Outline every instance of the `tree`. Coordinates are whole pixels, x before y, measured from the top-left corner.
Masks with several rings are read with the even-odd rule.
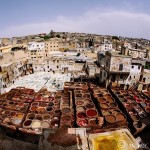
[[[80,56],[82,54],[79,53],[78,52],[76,56]]]
[[[55,36],[58,38],[60,38],[60,35],[58,34]]]

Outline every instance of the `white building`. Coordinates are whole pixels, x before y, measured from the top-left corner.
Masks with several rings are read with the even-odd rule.
[[[106,39],[104,39],[104,41],[99,44],[100,45],[96,47],[96,50],[99,51],[103,52],[104,51],[111,51],[112,49],[112,42],[111,42]]]
[[[43,42],[29,42],[28,46],[28,50],[43,50],[45,47],[45,43]]]

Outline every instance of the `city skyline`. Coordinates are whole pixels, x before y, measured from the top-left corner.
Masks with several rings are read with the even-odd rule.
[[[28,1],[30,0],[22,1],[17,0],[11,1],[1,1],[0,10],[1,15],[0,34],[0,38],[5,37],[22,36],[30,34],[34,34],[46,32],[47,34],[51,30],[63,32],[80,32],[100,34],[107,35],[117,35],[129,37],[145,38],[150,39],[150,33],[149,29],[150,23],[150,11],[148,7],[150,3],[148,0],[143,1],[137,0],[131,0],[133,1],[126,0],[118,1],[120,0],[107,1],[109,0],[104,1],[94,0],[95,1],[84,0],[80,1],[66,0],[58,0],[54,1],[50,0],[46,0],[42,1],[36,0]]]

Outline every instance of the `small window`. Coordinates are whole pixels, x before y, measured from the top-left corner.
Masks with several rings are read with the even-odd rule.
[[[120,78],[122,81],[123,79],[123,75],[121,73]]]
[[[122,71],[123,69],[123,64],[120,64],[119,66],[119,70]]]
[[[138,66],[139,71],[140,70],[140,66]]]
[[[131,79],[131,75],[128,80],[130,81]]]
[[[133,68],[134,68],[133,64],[132,67]]]

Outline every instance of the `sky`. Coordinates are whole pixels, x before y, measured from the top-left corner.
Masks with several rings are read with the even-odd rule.
[[[150,10],[149,8],[150,4],[150,0],[0,0],[0,38],[4,37],[23,36],[31,34],[48,33],[52,30],[59,32],[78,32],[91,33],[103,35],[116,35],[128,37],[143,38],[150,39]]]

